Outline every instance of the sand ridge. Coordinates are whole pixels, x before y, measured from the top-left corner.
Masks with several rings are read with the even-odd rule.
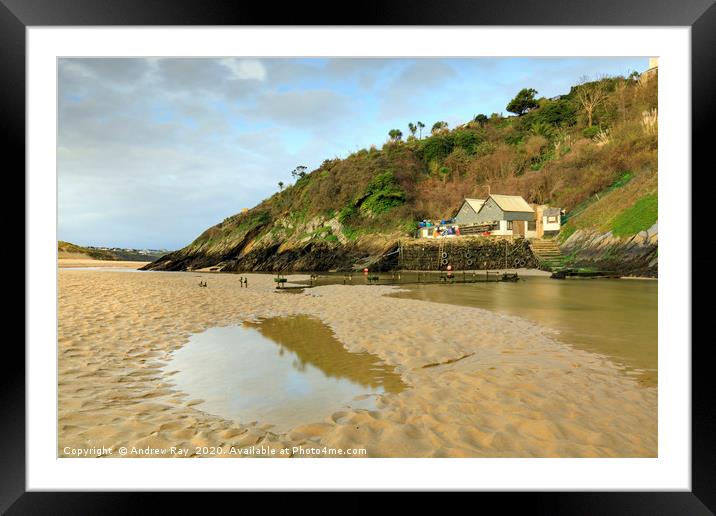
[[[238,275],[190,272],[183,273],[76,270],[59,269],[58,330],[58,456],[68,456],[65,449],[134,446],[140,448],[186,447],[192,456],[203,455],[195,447],[228,446],[366,448],[368,457],[653,457],[657,455],[657,390],[640,385],[606,358],[559,343],[540,327],[524,320],[469,307],[450,306],[448,318],[442,316],[446,305],[385,296],[397,287],[334,285],[307,289],[301,294],[276,293],[272,276],[249,274],[249,289],[241,289]],[[344,410],[278,435],[262,422],[229,421],[196,409],[197,402],[174,388],[170,374],[162,371],[172,351],[184,345],[192,333],[260,317],[306,314],[322,319],[349,351],[367,351],[392,364],[411,388],[401,393],[380,395],[377,410]],[[199,288],[199,280],[207,282],[208,288]]]

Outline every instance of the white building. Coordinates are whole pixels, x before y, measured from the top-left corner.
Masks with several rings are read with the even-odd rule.
[[[536,236],[534,224],[530,227],[530,222],[535,223],[535,211],[521,196],[491,194],[485,201],[475,217],[475,224],[491,224],[495,227],[490,231],[490,235],[509,236],[513,235],[517,236],[532,237]]]

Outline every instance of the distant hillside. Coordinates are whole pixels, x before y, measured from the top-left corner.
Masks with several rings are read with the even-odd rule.
[[[138,261],[145,262],[154,260],[166,254],[167,250],[143,250],[119,248],[87,247],[83,247],[68,242],[58,241],[58,259],[77,258],[114,261]]]
[[[78,258],[115,261],[120,259],[115,255],[107,251],[92,249],[93,248],[79,246],[68,242],[58,241],[58,259],[73,258]]]
[[[520,195],[531,202],[566,208],[567,214],[562,240],[578,230],[607,233],[616,238],[627,238],[653,226],[656,221],[657,183],[657,74],[610,78],[579,84],[564,95],[550,99],[536,98],[533,90],[523,89],[507,107],[518,116],[476,115],[472,121],[451,130],[442,121],[429,126],[410,123],[405,140],[401,129],[390,130],[389,139],[381,148],[363,149],[343,159],[327,159],[312,173],[299,166],[293,173],[294,183],[284,187],[252,209],[230,217],[208,229],[186,247],[163,257],[146,268],[169,270],[216,267],[222,270],[325,270],[364,266],[395,246],[398,239],[412,236],[418,220],[452,217],[465,197],[486,197],[488,192]]]

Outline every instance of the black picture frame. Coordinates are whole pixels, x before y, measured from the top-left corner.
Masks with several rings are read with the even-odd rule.
[[[590,26],[691,26],[692,62],[692,221],[708,220],[708,188],[693,188],[697,170],[706,175],[708,154],[713,143],[716,96],[716,7],[713,0],[566,0],[481,2],[466,0],[395,2],[368,1],[356,3],[349,16],[340,14],[337,3],[241,3],[229,1],[129,0],[0,0],[0,127],[4,158],[15,157],[15,171],[25,168],[25,29],[32,26],[153,25],[455,25]],[[485,496],[500,496],[501,508],[529,507],[530,513],[619,514],[712,514],[716,509],[716,456],[713,442],[716,435],[716,417],[711,394],[714,390],[708,351],[714,338],[697,339],[696,328],[708,324],[711,302],[698,294],[713,292],[713,273],[693,278],[682,277],[692,285],[692,490],[688,492],[623,492],[491,494]],[[25,356],[17,345],[10,366],[3,368],[0,404],[3,408],[2,441],[4,448],[0,458],[0,510],[12,514],[116,514],[146,509],[144,497],[129,493],[25,492]],[[692,271],[712,271],[714,263],[711,240],[691,247]],[[188,511],[185,498],[174,494],[175,499]],[[666,171],[681,174],[688,180],[688,171]],[[352,510],[360,510],[361,504],[357,501]],[[689,345],[685,341],[668,345]],[[699,236],[692,232],[692,243]]]

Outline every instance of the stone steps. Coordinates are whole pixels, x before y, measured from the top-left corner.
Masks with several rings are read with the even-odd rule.
[[[530,246],[532,251],[538,261],[544,264],[553,264],[561,262],[563,258],[563,255],[557,242],[553,240],[530,240]]]

